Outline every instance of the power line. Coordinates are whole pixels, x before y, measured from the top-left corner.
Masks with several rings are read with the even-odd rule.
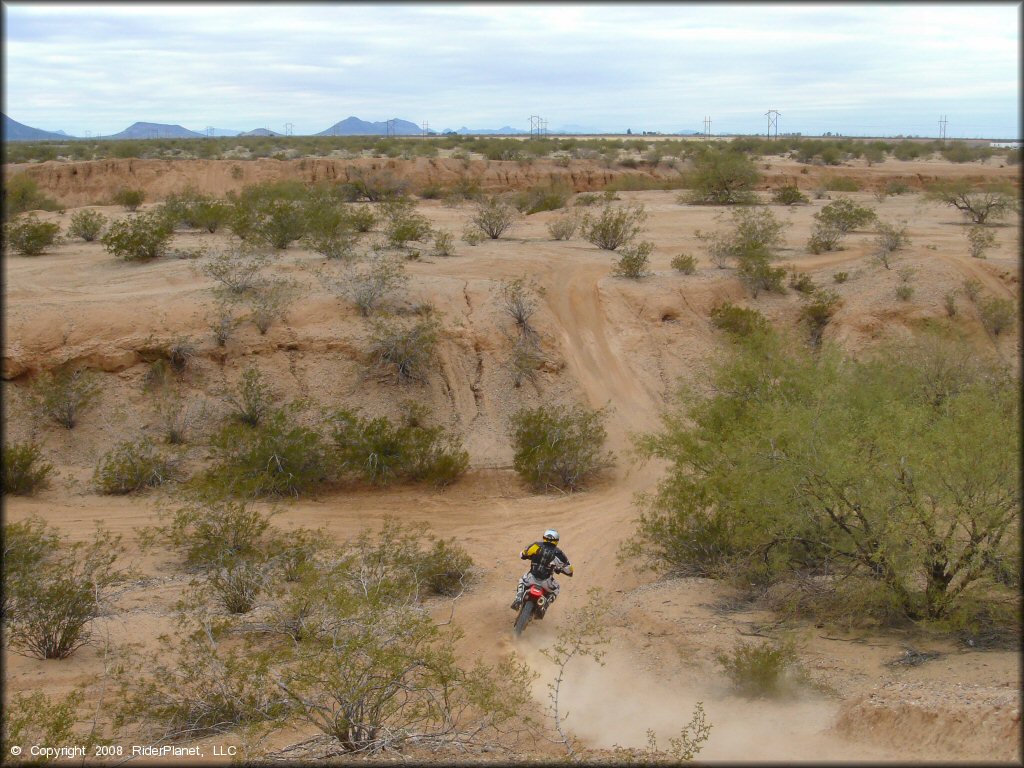
[[[940,140],[945,141],[946,137],[946,130],[947,120],[944,114],[939,121],[939,136]]]

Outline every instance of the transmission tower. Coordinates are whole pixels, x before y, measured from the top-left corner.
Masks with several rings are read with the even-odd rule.
[[[776,139],[778,135],[778,130],[777,121],[780,114],[777,110],[771,109],[765,114],[768,118],[768,139],[772,138],[772,128],[775,132],[774,135]]]
[[[535,136],[533,135],[539,136],[540,134],[542,119],[541,117],[535,115],[531,115],[529,119],[530,121],[530,136]]]
[[[293,124],[290,122],[284,124],[285,132],[285,136],[293,136]]]
[[[939,121],[939,130],[940,128],[939,136],[940,140],[944,142],[946,138],[946,131],[947,119],[944,114]]]
[[[422,133],[424,135],[429,135],[429,122],[425,120],[424,120],[421,127]]]
[[[543,135],[548,135],[548,122],[545,118],[544,120],[543,118],[541,127],[542,129]]]
[[[704,125],[704,132],[705,138],[710,138],[711,121],[712,122],[710,117],[706,116],[703,121]]]
[[[386,135],[389,137],[395,137],[395,132],[396,118],[392,118],[387,121],[386,126]]]
[[[212,126],[206,126],[205,131],[205,135],[208,137],[213,137],[214,133],[214,127]]]

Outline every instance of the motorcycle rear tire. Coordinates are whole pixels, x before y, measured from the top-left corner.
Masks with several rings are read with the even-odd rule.
[[[517,637],[521,634],[531,619],[535,604],[529,600],[525,600],[517,617],[514,628],[514,633]]]

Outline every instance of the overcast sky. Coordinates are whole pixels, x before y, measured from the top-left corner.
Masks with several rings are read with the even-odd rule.
[[[243,130],[265,127],[282,132],[290,121],[296,134],[317,133],[351,114],[372,122],[397,117],[440,131],[449,128],[529,128],[531,114],[543,117],[552,133],[564,127],[618,132],[702,130],[707,116],[713,133],[765,133],[768,109],[779,110],[778,132],[937,136],[939,118],[947,116],[947,137],[1020,137],[1020,4],[640,4],[384,3],[362,4],[73,4],[4,2],[4,114],[30,126],[78,135],[116,133],[136,121]]]

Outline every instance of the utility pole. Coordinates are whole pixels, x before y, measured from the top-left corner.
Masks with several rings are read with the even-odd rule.
[[[429,135],[429,121],[424,120],[421,127],[422,133],[423,136]]]
[[[775,132],[774,137],[778,138],[778,130],[777,121],[780,114],[777,110],[771,109],[765,114],[768,118],[768,138],[772,139],[772,129],[774,128]]]
[[[387,121],[386,126],[386,135],[389,137],[395,137],[395,130],[396,118],[392,118]]]
[[[293,124],[290,122],[284,124],[285,132],[285,136],[293,136]]]
[[[710,138],[711,119],[708,115],[704,119],[704,134],[706,139]]]
[[[941,141],[945,142],[946,138],[946,130],[947,120],[944,114],[939,121],[939,128],[940,130],[939,137]]]

